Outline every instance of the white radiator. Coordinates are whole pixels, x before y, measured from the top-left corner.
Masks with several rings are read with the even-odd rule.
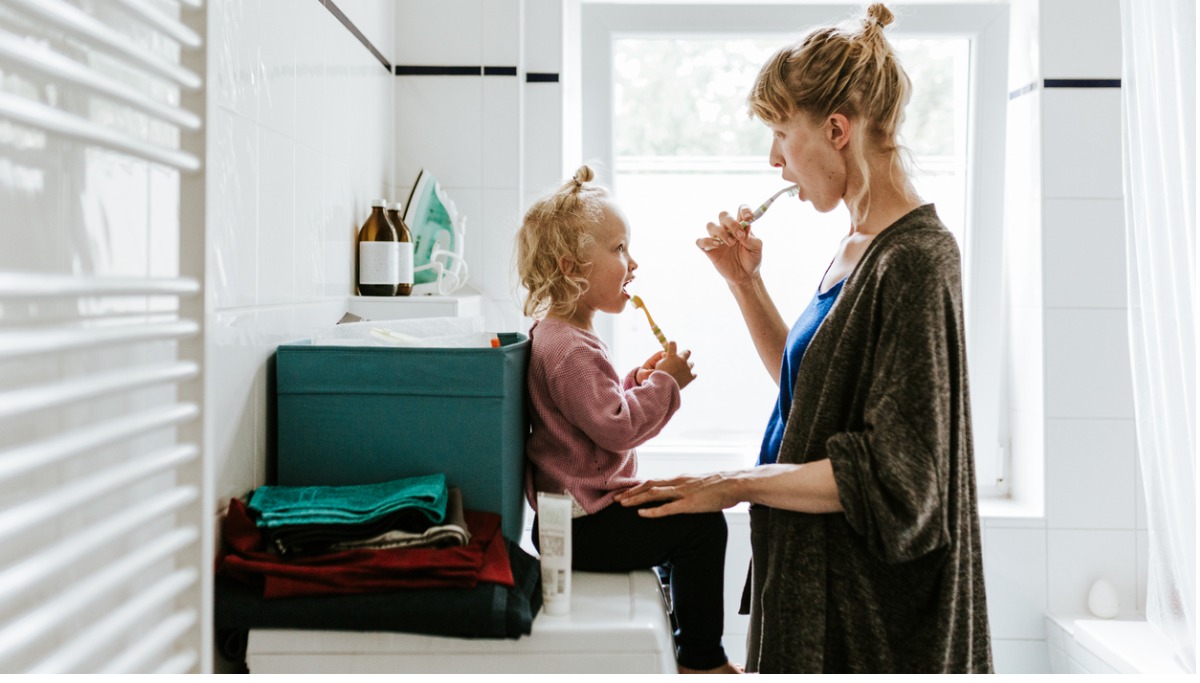
[[[203,134],[205,51],[202,38],[206,14],[199,0],[0,0],[0,673],[178,673],[211,671],[212,508],[201,421],[204,300],[199,286],[204,270]]]

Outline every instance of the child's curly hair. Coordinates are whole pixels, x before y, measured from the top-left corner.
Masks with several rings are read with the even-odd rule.
[[[591,182],[595,174],[589,166],[583,165],[575,172],[574,176],[556,191],[536,201],[526,213],[517,235],[517,269],[520,282],[526,291],[523,309],[526,316],[540,318],[549,313],[568,317],[575,312],[578,301],[587,288],[587,274],[592,262],[583,259],[583,249],[593,242],[592,227],[603,219],[604,203],[610,195],[603,186]],[[562,257],[567,257],[578,267],[568,274],[560,266]]]

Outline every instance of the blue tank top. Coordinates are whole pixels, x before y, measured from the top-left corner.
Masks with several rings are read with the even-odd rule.
[[[757,465],[776,463],[785,425],[793,399],[793,392],[802,359],[813,337],[835,302],[845,280],[844,279],[823,293],[818,291],[792,327],[788,335],[781,366],[779,396],[766,428]]]

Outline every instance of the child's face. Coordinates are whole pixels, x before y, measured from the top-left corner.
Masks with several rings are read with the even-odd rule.
[[[634,279],[633,271],[639,266],[629,253],[630,232],[628,222],[619,208],[608,202],[604,203],[604,218],[593,228],[592,235],[594,241],[584,249],[583,257],[592,264],[587,274],[588,288],[579,301],[579,310],[590,318],[596,310],[614,314],[622,312],[630,298],[625,286]]]

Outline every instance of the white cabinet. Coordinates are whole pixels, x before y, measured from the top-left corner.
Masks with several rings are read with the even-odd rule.
[[[346,307],[349,312],[369,320],[388,320],[437,317],[469,317],[482,315],[481,294],[466,294],[464,295],[436,296],[431,295],[383,297],[373,296],[350,296]]]

